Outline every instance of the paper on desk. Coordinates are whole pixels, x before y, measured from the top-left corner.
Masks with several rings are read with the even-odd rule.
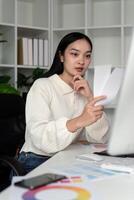
[[[103,75],[104,82],[103,80],[102,82],[102,86],[100,86],[101,84],[95,79],[97,81],[93,83],[97,86],[94,87],[97,88],[95,92],[96,92],[95,95],[97,96],[102,95],[106,95],[107,97],[107,98],[101,101],[97,102],[96,106],[97,105],[101,105],[99,104],[106,105],[110,103],[114,100],[118,93],[121,86],[122,80],[123,80],[124,70],[123,68],[115,68],[109,75],[110,70],[111,69],[105,69],[105,67],[103,67],[103,72],[106,77],[105,79]],[[96,69],[95,73],[97,73],[97,75],[100,70],[99,68],[97,69]],[[99,76],[98,74],[97,76]],[[98,95],[97,93],[98,91]],[[108,77],[109,76],[109,79]]]
[[[52,169],[56,172],[54,173],[61,173],[67,176],[72,176],[85,175],[90,181],[93,180],[100,179],[111,176],[119,174],[117,172],[101,168],[97,162],[93,162],[92,160],[92,162],[83,160],[84,161],[80,160],[75,159],[77,160],[67,166],[65,167],[66,166],[56,167]]]

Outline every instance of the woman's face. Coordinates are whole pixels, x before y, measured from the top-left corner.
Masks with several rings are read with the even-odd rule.
[[[91,61],[91,47],[89,43],[84,39],[80,39],[74,42],[69,45],[68,46],[65,51],[64,53],[65,54],[60,56],[61,60],[62,63],[63,61],[64,68],[63,75],[67,75],[72,77],[76,75],[80,75],[83,76],[89,65]]]

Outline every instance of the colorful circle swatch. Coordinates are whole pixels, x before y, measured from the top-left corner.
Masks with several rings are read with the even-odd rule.
[[[43,192],[44,194],[49,191],[50,192],[54,191],[58,192],[58,194],[63,196],[62,198],[61,196],[59,197],[63,200],[66,199],[64,194],[66,194],[70,192],[71,192],[70,195],[70,199],[72,199],[71,196],[73,193],[73,200],[74,198],[74,192],[75,194],[75,200],[90,200],[91,196],[90,192],[85,189],[75,186],[59,185],[47,185],[49,186],[44,186],[33,190],[29,190],[22,195],[23,200],[39,200],[39,198],[37,197],[39,193]]]

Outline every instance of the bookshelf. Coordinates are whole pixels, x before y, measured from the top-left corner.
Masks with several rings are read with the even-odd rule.
[[[131,40],[131,35],[134,24],[133,18],[134,18],[134,0],[0,0],[0,40],[7,40],[8,42],[4,43],[0,43],[0,74],[9,74],[11,77],[10,83],[17,88],[18,74],[20,72],[28,75],[38,66],[31,65],[18,65],[17,60],[17,43],[18,39],[26,37],[27,38],[37,38],[49,41],[48,42],[48,66],[39,66],[44,69],[49,68],[51,64],[56,48],[61,38],[66,34],[73,31],[79,31],[88,35],[91,39],[93,43],[93,49],[92,64],[88,71],[87,76],[92,82],[93,69],[95,65],[111,65],[114,67],[125,67],[128,55],[129,47]]]
[[[39,67],[43,69],[47,69],[49,65],[50,62],[49,57],[49,44],[48,42],[47,57],[48,61],[47,65],[43,66],[43,63],[40,67],[38,62],[35,66],[30,60],[30,64],[28,63],[18,63],[18,40],[22,39],[23,38],[27,38],[28,40],[28,45],[35,37],[38,41],[40,39],[50,41],[50,1],[48,0],[0,0],[0,42],[1,40],[5,40],[8,42],[1,42],[0,45],[0,75],[10,75],[11,77],[10,84],[17,88],[18,77],[18,73],[22,73],[28,75],[26,76],[30,75],[35,68]]]

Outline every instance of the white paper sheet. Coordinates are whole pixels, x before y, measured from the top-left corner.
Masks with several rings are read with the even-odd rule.
[[[111,73],[112,66],[110,65],[104,65],[102,66],[95,66],[94,69],[94,96],[98,96],[101,95],[102,90],[104,87],[107,81],[108,80]]]
[[[100,76],[102,76],[104,80],[104,82],[103,80],[101,85],[101,82],[99,86],[97,79],[96,82],[93,84],[97,85],[94,87],[98,88],[95,90],[99,92],[97,93],[100,95],[106,95],[107,97],[106,99],[98,102],[97,103],[96,105],[106,105],[111,103],[116,97],[121,87],[122,79],[123,81],[124,69],[122,68],[116,68],[109,74],[109,69],[107,69],[103,68],[102,73],[101,71]],[[108,74],[109,75],[109,79],[108,76]],[[106,78],[103,77],[106,76]]]

